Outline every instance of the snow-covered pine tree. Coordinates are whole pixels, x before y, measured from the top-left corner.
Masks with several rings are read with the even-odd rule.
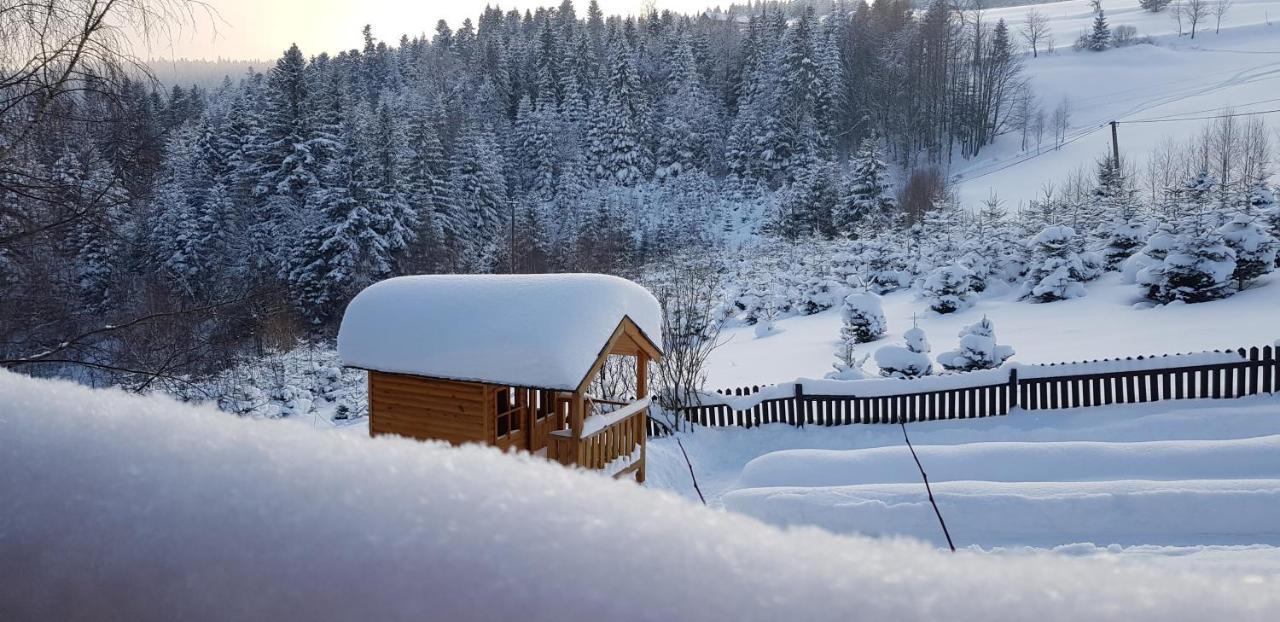
[[[595,107],[593,124],[588,138],[592,167],[597,178],[628,186],[634,185],[646,179],[653,161],[643,139],[645,112],[644,94],[641,89],[634,65],[631,49],[626,38],[616,34],[610,41],[610,58],[608,88],[603,100]]]
[[[863,366],[870,355],[857,356],[854,343],[850,341],[843,341],[837,348],[835,354],[836,360],[833,364],[834,371],[825,375],[827,379],[850,381],[864,379],[869,376],[863,371]]]
[[[1234,252],[1236,263],[1232,276],[1237,291],[1247,288],[1251,282],[1275,269],[1278,243],[1266,230],[1246,214],[1238,214],[1234,219],[1218,229],[1224,243]]]
[[[1145,10],[1154,13],[1159,12],[1172,3],[1173,0],[1139,0],[1140,7]]]
[[[92,148],[82,153],[67,152],[55,165],[53,173],[59,177],[60,203],[81,216],[73,220],[69,237],[73,259],[72,274],[80,301],[89,311],[100,312],[110,309],[117,296],[112,287],[121,258],[122,244],[122,216],[128,200],[128,193],[113,174],[108,163]]]
[[[879,297],[869,292],[851,294],[845,297],[841,310],[842,320],[841,337],[842,341],[856,344],[867,343],[878,340],[886,333],[887,325]]]
[[[1086,296],[1086,291],[1083,284],[1086,280],[1085,267],[1080,255],[1079,243],[1075,231],[1068,226],[1054,225],[1045,228],[1029,242],[1031,249],[1030,267],[1024,287],[1023,297],[1042,303]]]
[[[453,186],[452,194],[458,208],[456,218],[449,218],[443,223],[446,246],[451,247],[451,256],[458,258],[462,266],[478,269],[486,268],[485,262],[492,261],[492,254],[502,242],[500,232],[505,231],[509,208],[506,181],[502,173],[504,167],[502,158],[496,144],[492,128],[477,124],[470,124],[464,128],[459,139],[450,175]]]
[[[798,174],[796,180],[779,193],[779,209],[770,228],[780,235],[789,239],[813,236],[832,237],[836,231],[832,218],[833,211],[839,206],[839,178],[834,163],[821,161],[811,163]]]
[[[691,37],[686,33],[679,36],[672,55],[666,90],[660,104],[661,120],[658,129],[657,167],[656,176],[661,179],[672,178],[694,170],[708,172],[712,170],[713,153],[718,152],[717,139],[720,120],[715,108],[715,101],[706,91],[693,54]]]
[[[292,287],[299,309],[315,325],[321,325],[339,312],[347,298],[373,281],[391,273],[390,254],[386,239],[378,233],[382,227],[377,209],[378,178],[363,136],[365,118],[353,116],[344,121],[339,138],[342,149],[328,163],[324,172],[324,191],[317,196],[318,211],[306,225],[300,240],[294,245],[289,262],[282,275]]]
[[[1222,235],[1205,225],[1198,219],[1191,219],[1186,222],[1163,261],[1142,270],[1138,278],[1139,284],[1144,286],[1149,298],[1160,303],[1179,301],[1190,303],[1203,302],[1228,297],[1236,290],[1233,277],[1236,267],[1235,252],[1225,244]]]
[[[1111,47],[1111,31],[1105,17],[1105,13],[1099,3],[1096,8],[1095,15],[1091,30],[1086,38],[1087,48],[1093,51],[1103,51]]]
[[[851,163],[851,170],[846,180],[840,203],[835,215],[835,225],[838,231],[846,235],[857,235],[860,229],[881,230],[888,228],[898,216],[897,203],[893,193],[893,187],[888,174],[888,167],[881,157],[878,141],[874,136],[863,140]]]
[[[1133,255],[1138,249],[1142,248],[1151,234],[1149,224],[1135,219],[1115,220],[1103,226],[1101,233],[1103,244],[1101,252],[1107,270],[1120,270],[1123,263]]]
[[[939,364],[949,371],[972,371],[999,367],[1015,353],[1011,346],[997,344],[994,323],[984,316],[981,321],[963,328],[959,333],[960,341],[958,349],[941,353],[937,357]]]
[[[931,375],[933,371],[932,364],[929,356],[930,346],[923,330],[916,324],[904,334],[905,346],[887,345],[876,350],[874,357],[882,376],[908,379]]]
[[[965,267],[957,263],[939,267],[930,272],[924,281],[921,293],[931,310],[941,314],[947,314],[968,307],[972,293],[972,273]]]

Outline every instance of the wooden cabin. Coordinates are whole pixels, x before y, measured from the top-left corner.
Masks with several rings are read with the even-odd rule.
[[[660,306],[648,291],[627,279],[595,274],[553,275],[453,275],[401,277],[377,283],[362,291],[349,305],[340,328],[338,346],[344,365],[368,370],[370,435],[386,434],[461,443],[479,443],[538,454],[567,465],[604,470],[617,477],[633,473],[637,481],[644,482],[649,395],[648,367],[662,356]],[[609,371],[613,393],[626,386],[622,395],[599,395],[603,372]]]

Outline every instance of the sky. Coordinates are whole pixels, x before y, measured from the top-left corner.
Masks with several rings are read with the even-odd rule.
[[[188,26],[168,40],[151,44],[142,55],[156,59],[274,59],[292,43],[297,43],[306,55],[362,47],[361,28],[366,24],[372,25],[375,37],[395,43],[403,33],[411,36],[433,32],[438,19],[446,19],[454,29],[468,16],[474,21],[487,4],[496,4],[505,10],[557,6],[560,0],[207,0],[218,13],[215,19],[198,17],[196,26]],[[646,0],[597,0],[605,14],[636,14],[645,6]],[[659,8],[693,13],[715,3],[711,0],[647,0]],[[588,0],[574,0],[579,17],[585,16]]]

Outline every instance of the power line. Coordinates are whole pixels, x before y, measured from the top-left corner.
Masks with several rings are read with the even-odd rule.
[[[1203,120],[1208,120],[1246,116],[1262,115],[1280,112],[1280,108],[1268,110],[1249,112],[1233,113],[1221,115],[1175,118],[1157,118],[1119,121],[1120,124],[1149,123],[1172,122]]]
[[[1235,109],[1243,108],[1255,105],[1280,101],[1280,97],[1230,105],[1198,110],[1173,113],[1156,117],[1150,117],[1151,120],[1167,119],[1182,120],[1173,118],[1185,115],[1192,115],[1210,112],[1225,111]],[[1130,121],[1129,122],[1146,121],[1146,119]],[[1117,121],[1122,123],[1126,121]]]
[[[1101,123],[1065,141],[1054,146],[1054,148],[1044,151],[1037,152],[1005,164],[999,167],[971,177],[958,176],[958,181],[963,182],[973,181],[1018,165],[1039,157],[1052,153],[1059,150],[1063,147],[1092,134],[1107,126],[1109,123]]]
[[[1055,145],[1053,149],[1037,152],[1010,162],[996,168],[968,178],[962,174],[956,176],[956,180],[960,182],[970,182],[991,175],[1059,150],[1063,147],[1092,134],[1112,123],[1112,122],[1103,122],[1061,143]],[[1120,125],[1129,124],[1192,121],[1217,119],[1280,113],[1280,109],[1194,117],[1169,118],[1165,117],[1119,121],[1113,122]],[[1243,105],[1250,105],[1280,100],[1280,97],[1251,103]],[[1178,114],[1193,114],[1199,111]]]

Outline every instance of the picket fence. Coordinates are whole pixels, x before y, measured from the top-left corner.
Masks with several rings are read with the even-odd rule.
[[[1195,353],[1035,365],[1015,364],[1001,369],[906,380],[881,379],[846,383],[812,381],[719,390],[702,405],[684,409],[679,415],[686,421],[703,426],[729,426],[752,427],[780,422],[794,426],[823,426],[931,421],[1007,415],[1014,408],[1029,410],[1060,409],[1183,399],[1221,399],[1273,393],[1280,387],[1280,368],[1277,347],[1264,346]],[[667,433],[666,426],[651,419],[649,433],[655,437]],[[821,394],[821,389],[842,385],[841,394]],[[815,385],[819,392],[806,393],[806,385]],[[764,391],[767,399],[750,399]],[[734,408],[746,401],[750,406]]]

